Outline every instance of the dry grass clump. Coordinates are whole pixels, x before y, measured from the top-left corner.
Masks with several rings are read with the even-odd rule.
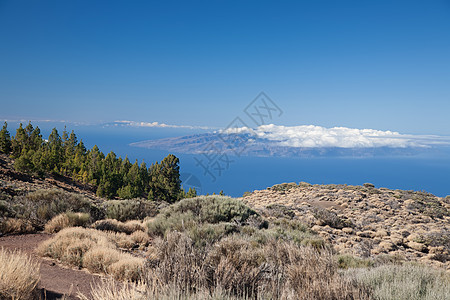
[[[144,262],[143,258],[134,257],[127,253],[120,252],[114,249],[97,247],[88,251],[85,255],[83,261],[83,267],[84,267],[91,271],[111,275],[117,280],[128,281],[137,281],[142,278]]]
[[[91,216],[87,213],[74,213],[68,212],[70,213],[66,213],[60,214],[51,219],[45,226],[44,231],[50,233],[54,233],[58,232],[64,228],[80,226],[85,227],[89,222]]]
[[[108,231],[119,232],[127,234],[132,234],[133,232],[140,231],[145,231],[145,228],[142,222],[137,220],[132,220],[125,222],[118,221],[114,219],[107,219],[103,220],[100,220],[94,223],[92,226],[95,229],[103,231]]]
[[[328,225],[333,228],[341,229],[345,227],[353,227],[353,225],[350,220],[344,218],[337,215],[335,212],[328,209],[317,207],[316,206],[313,210],[314,217],[316,218],[319,223],[319,225],[324,225],[322,226]]]
[[[68,216],[65,214],[59,214],[51,219],[45,226],[44,231],[50,233],[54,233],[58,232],[62,229],[67,227],[71,227],[70,224]]]
[[[131,236],[124,233],[120,233],[108,231],[103,233],[108,237],[108,239],[111,241],[116,245],[116,247],[124,249],[131,249],[136,245],[131,238]]]
[[[147,233],[140,231],[134,231],[130,236],[131,241],[135,244],[137,244],[143,246],[148,246],[149,242],[150,244],[150,239]]]
[[[0,251],[0,299],[22,299],[26,300],[33,299],[37,299],[37,285],[40,279],[39,271],[40,265],[29,257],[19,252],[13,251],[15,252],[8,251],[1,248]]]
[[[117,282],[112,279],[106,279],[99,283],[92,285],[91,290],[91,295],[87,296],[83,294],[78,294],[78,297],[82,300],[112,300],[110,299],[119,300],[146,300],[151,299],[146,296],[145,292],[146,286],[141,282],[137,284],[122,284]]]
[[[101,246],[107,248],[114,248],[114,245],[109,241],[105,235],[98,231],[90,229],[86,229],[78,227],[74,227],[72,228],[65,228],[55,235],[55,237],[45,241],[38,246],[38,251],[41,255],[50,257],[58,260],[65,264],[66,264],[78,267],[82,267],[82,260],[85,253],[95,246]]]
[[[0,233],[5,234],[20,234],[31,233],[35,232],[35,228],[34,227],[30,222],[30,221],[23,219],[10,218],[6,218],[2,220],[0,220]]]
[[[126,281],[132,281],[136,282],[142,279],[143,272],[144,260],[140,258],[134,257],[128,254],[123,254],[118,261],[110,265],[107,270],[107,273],[112,275],[116,280]]]
[[[79,227],[67,228],[62,230],[51,239],[44,242],[38,247],[38,251],[41,255],[51,257],[71,266],[84,267],[93,272],[105,273],[124,280],[137,280],[138,276],[135,274],[141,274],[144,260],[140,258],[133,259],[134,257],[117,249],[117,237],[115,233],[107,233],[91,229],[87,229]],[[134,262],[125,268],[120,266],[112,267],[112,266],[122,261]],[[128,237],[125,234],[119,234]]]
[[[94,247],[87,251],[83,257],[83,261],[82,266],[93,272],[100,273],[106,273],[109,266],[116,262],[120,260],[122,254],[116,250],[111,248],[101,247]]]
[[[366,286],[371,290],[374,299],[393,300],[398,299],[421,300],[440,300],[448,299],[450,288],[450,275],[442,270],[437,270],[424,266],[409,264],[401,265],[383,265],[375,268],[363,269],[354,269],[346,271],[346,277],[351,278],[360,284]]]
[[[124,233],[131,234],[137,231],[142,231],[142,232],[146,231],[146,228],[143,222],[138,220],[129,220],[124,223],[124,228],[125,226],[126,232]]]

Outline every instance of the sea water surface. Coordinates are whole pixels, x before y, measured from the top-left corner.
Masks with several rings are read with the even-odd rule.
[[[298,182],[302,181],[314,184],[338,184],[359,185],[369,182],[379,187],[430,192],[438,196],[450,195],[450,149],[444,149],[440,154],[398,157],[344,158],[329,158],[325,157],[309,158],[255,157],[230,157],[230,162],[227,169],[223,170],[221,175],[214,178],[205,173],[204,169],[197,165],[196,158],[201,160],[201,155],[174,153],[180,160],[180,169],[184,188],[193,186],[202,194],[224,191],[227,195],[238,197],[247,191],[266,188],[273,185],[285,182]],[[120,157],[128,156],[131,162],[144,160],[149,167],[154,161],[160,161],[171,152],[133,147],[128,144],[145,140],[188,135],[196,133],[189,129],[167,128],[148,128],[113,126],[85,125],[78,125],[68,124],[67,130],[74,130],[79,140],[82,139],[88,149],[96,144],[105,155],[112,150]],[[47,138],[52,128],[56,127],[61,135],[65,125],[61,123],[53,123],[33,123],[41,128],[44,138]],[[18,123],[9,123],[9,130],[13,136]]]

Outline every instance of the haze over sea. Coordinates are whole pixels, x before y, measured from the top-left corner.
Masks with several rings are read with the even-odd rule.
[[[438,152],[410,156],[372,157],[325,157],[303,158],[281,157],[253,157],[249,156],[235,157],[229,157],[232,161],[227,169],[213,181],[211,177],[204,174],[204,170],[197,165],[195,158],[199,158],[198,154],[173,153],[180,158],[180,172],[185,187],[194,186],[203,194],[223,191],[228,195],[236,197],[242,196],[244,192],[267,187],[284,182],[298,182],[302,181],[314,184],[337,184],[360,185],[367,182],[373,183],[377,187],[384,187],[392,189],[423,190],[439,196],[450,195],[450,149],[447,147]],[[207,131],[178,128],[146,128],[127,126],[81,125],[67,124],[67,130],[74,130],[77,135],[78,139],[82,139],[88,149],[96,144],[104,154],[113,151],[123,158],[127,155],[131,162],[144,160],[149,167],[154,161],[160,161],[171,152],[130,146],[131,143],[147,140],[190,135]],[[64,128],[64,123],[40,122],[31,123],[40,127],[44,138],[47,138],[52,128],[56,127],[61,135]],[[18,125],[18,122],[8,122],[8,128],[13,136]]]

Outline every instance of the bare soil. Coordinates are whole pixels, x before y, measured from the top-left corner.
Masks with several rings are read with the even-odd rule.
[[[30,255],[34,259],[41,262],[40,272],[41,278],[39,286],[42,292],[43,299],[59,299],[65,294],[67,299],[78,299],[76,294],[81,293],[85,295],[90,295],[91,289],[91,284],[101,281],[101,276],[88,273],[87,271],[68,268],[60,265],[55,260],[39,257],[36,252],[37,245],[53,236],[50,234],[38,233],[34,234],[16,235],[0,237],[0,248],[12,250],[19,250],[26,254]]]

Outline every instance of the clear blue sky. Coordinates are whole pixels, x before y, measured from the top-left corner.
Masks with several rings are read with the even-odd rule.
[[[150,121],[191,125],[226,126],[261,91],[265,91],[285,112],[276,123],[284,125],[314,124],[328,127],[339,126],[399,131],[405,133],[450,134],[450,1],[319,1],[60,1],[0,1],[0,118],[53,119],[94,122],[119,120]]]

